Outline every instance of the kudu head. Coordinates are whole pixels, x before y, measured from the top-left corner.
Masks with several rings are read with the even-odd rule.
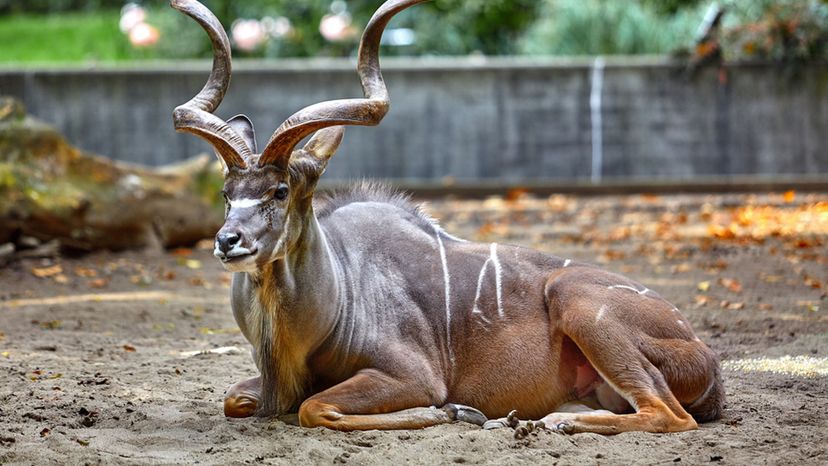
[[[327,101],[308,106],[289,117],[274,133],[262,152],[258,154],[252,122],[242,114],[225,121],[213,114],[228,88],[231,72],[231,57],[229,40],[219,21],[205,6],[194,0],[171,0],[172,7],[190,16],[205,29],[212,43],[214,57],[212,71],[205,86],[197,95],[174,111],[175,130],[196,134],[211,143],[224,167],[225,180],[223,192],[226,204],[225,223],[216,236],[214,253],[230,271],[250,271],[284,256],[292,241],[300,235],[305,222],[316,183],[342,139],[345,125],[377,125],[389,109],[389,97],[381,75],[378,56],[380,39],[386,24],[397,12],[426,0],[389,0],[378,9],[366,27],[360,43],[357,68],[365,98]],[[297,144],[312,133],[317,133],[300,149],[296,149]]]

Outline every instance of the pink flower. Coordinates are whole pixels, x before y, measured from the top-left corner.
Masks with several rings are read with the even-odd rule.
[[[253,51],[267,40],[267,33],[261,23],[254,19],[250,20],[240,19],[233,23],[231,30],[231,34],[233,41],[238,49],[245,51]]]
[[[349,14],[345,13],[328,14],[323,17],[320,23],[319,30],[321,35],[327,40],[333,42],[346,40],[356,36],[356,30],[351,25],[351,18]]]
[[[135,3],[129,3],[123,7],[121,11],[121,15],[119,23],[119,27],[122,33],[127,33],[136,26],[146,21],[146,10]]]
[[[128,35],[131,44],[136,47],[145,47],[153,45],[159,40],[160,36],[158,29],[146,23],[141,22],[130,29]]]

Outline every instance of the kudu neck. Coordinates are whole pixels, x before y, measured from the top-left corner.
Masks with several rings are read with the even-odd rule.
[[[291,218],[291,224],[298,227],[289,231],[284,256],[277,260],[266,265],[258,276],[259,286],[259,296],[266,309],[273,313],[277,324],[289,334],[300,335],[305,342],[319,344],[333,329],[340,307],[339,278],[340,274],[336,260],[325,234],[310,206],[305,213],[294,213],[295,217]]]

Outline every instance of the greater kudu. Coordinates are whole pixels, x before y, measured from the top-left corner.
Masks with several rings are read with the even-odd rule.
[[[233,274],[232,309],[242,333],[251,342],[260,376],[232,385],[225,398],[225,414],[234,417],[298,412],[299,424],[344,430],[419,428],[460,419],[481,424],[515,409],[529,418],[543,418],[546,427],[566,432],[683,431],[720,416],[724,398],[717,357],[694,333],[680,311],[649,289],[626,278],[596,268],[516,246],[472,243],[453,237],[404,198],[367,185],[314,201],[314,188],[343,136],[343,125],[377,125],[388,110],[389,99],[380,71],[378,56],[381,33],[393,14],[424,0],[391,0],[382,5],[367,25],[359,48],[358,71],[366,98],[322,102],[298,111],[277,129],[261,154],[257,153],[252,124],[243,114],[225,122],[213,114],[228,87],[231,66],[229,42],[217,18],[195,0],[173,0],[171,5],[195,19],[208,32],[214,47],[213,71],[202,92],[174,111],[175,128],[200,135],[212,143],[225,167],[226,222],[216,236],[215,254]],[[514,424],[514,417],[486,422],[486,428]],[[315,135],[299,150],[294,146],[315,131]]]

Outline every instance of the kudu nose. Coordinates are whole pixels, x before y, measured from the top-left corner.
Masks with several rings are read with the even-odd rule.
[[[218,248],[221,252],[226,253],[232,249],[238,244],[241,239],[241,234],[238,232],[222,232],[217,235],[216,240]]]

